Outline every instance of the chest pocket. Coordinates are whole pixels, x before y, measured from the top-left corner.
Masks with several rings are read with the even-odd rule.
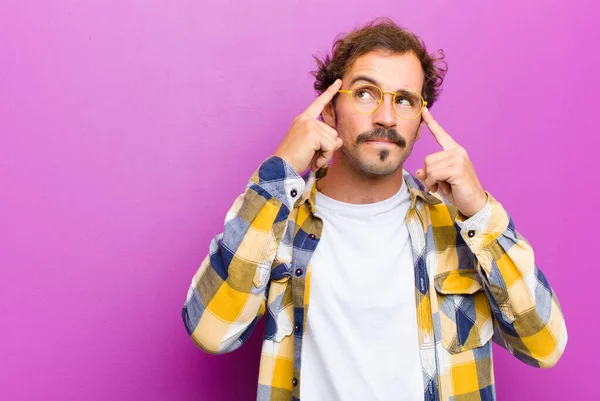
[[[265,332],[265,339],[281,342],[286,336],[290,336],[293,331],[293,303],[291,283],[291,277],[289,271],[289,266],[285,263],[274,264],[268,286],[267,293],[266,323]]]
[[[434,282],[438,304],[442,339],[443,346],[451,353],[458,353],[482,346],[489,342],[493,334],[493,324],[489,302],[486,294],[482,287],[480,277],[475,269],[469,268],[465,269],[457,269],[435,275]]]

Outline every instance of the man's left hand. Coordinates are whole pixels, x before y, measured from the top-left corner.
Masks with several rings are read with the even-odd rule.
[[[487,194],[478,180],[474,167],[465,149],[456,143],[451,137],[435,120],[427,108],[423,109],[422,116],[427,126],[437,142],[444,150],[425,156],[425,167],[417,170],[416,175],[424,184],[426,190],[430,192],[440,191],[442,195],[458,209],[464,216],[469,217],[474,215],[484,207],[487,201]]]

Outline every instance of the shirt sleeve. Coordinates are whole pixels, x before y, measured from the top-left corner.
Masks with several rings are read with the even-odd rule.
[[[533,249],[526,239],[517,232],[512,219],[499,202],[488,193],[488,200],[483,209],[469,219],[459,212],[455,220],[460,228],[460,234],[476,258],[476,267],[481,277],[490,303],[494,318],[494,341],[510,351],[515,356],[527,364],[538,367],[550,367],[556,364],[565,349],[567,338],[565,321],[556,295],[543,273],[535,264]]]
[[[230,352],[240,347],[247,339],[258,321],[265,311],[265,300],[271,267],[276,256],[278,247],[287,228],[287,221],[296,201],[304,191],[305,181],[281,157],[271,156],[263,162],[248,182],[245,191],[236,200],[226,215],[223,232],[215,236],[210,243],[209,252],[193,277],[182,312],[183,321],[189,335],[200,348],[209,353],[218,354]]]

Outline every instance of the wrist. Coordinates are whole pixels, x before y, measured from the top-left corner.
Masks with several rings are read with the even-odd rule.
[[[291,167],[295,170],[297,174],[301,174],[304,170],[299,169],[297,165],[293,162],[291,158],[285,154],[286,153],[276,151],[273,155],[283,160],[287,165]]]
[[[462,215],[467,219],[475,215],[481,211],[484,208],[488,201],[488,196],[487,192],[485,192],[480,196],[479,196],[477,201],[467,210],[459,210]]]

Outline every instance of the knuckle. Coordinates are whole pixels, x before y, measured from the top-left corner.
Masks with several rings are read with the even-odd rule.
[[[332,146],[331,142],[324,140],[322,141],[321,142],[321,148],[324,150],[328,151],[333,149],[335,147],[333,146]]]
[[[303,126],[306,131],[311,135],[317,135],[319,134],[319,130],[318,127],[309,120],[306,120]]]
[[[313,141],[320,143],[322,142],[321,137],[318,132],[319,131],[313,130],[307,130],[307,136]]]

